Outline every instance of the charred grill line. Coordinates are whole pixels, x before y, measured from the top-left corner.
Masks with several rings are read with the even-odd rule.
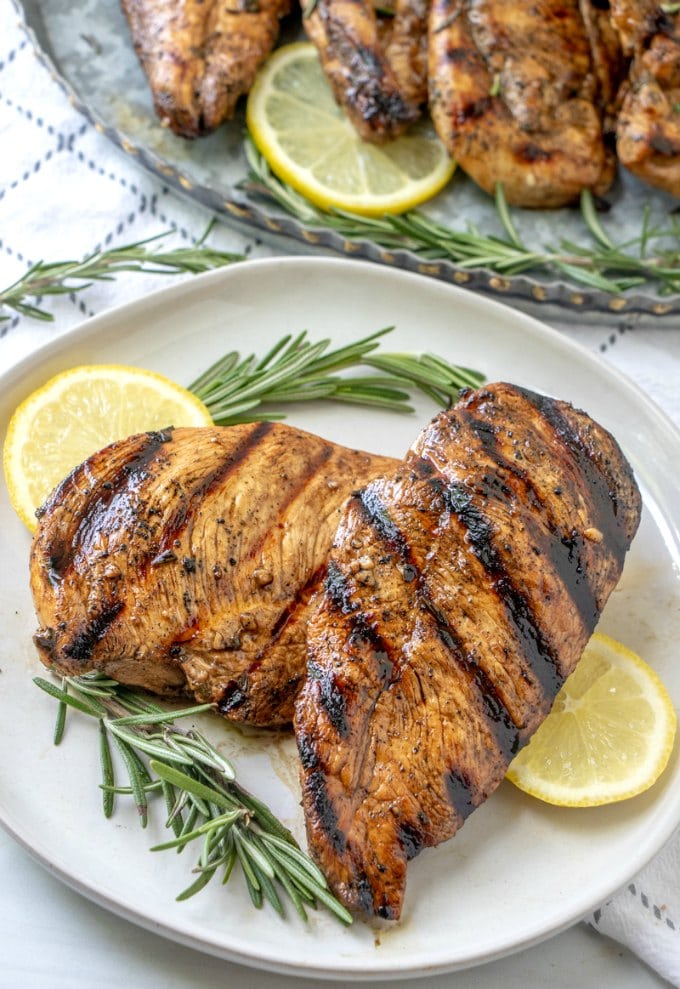
[[[315,808],[325,832],[328,836],[334,849],[341,855],[345,852],[347,845],[347,839],[339,824],[338,818],[332,801],[329,795],[324,772],[317,768],[307,775],[305,787],[311,795]]]
[[[502,755],[508,762],[519,749],[520,735],[518,728],[513,722],[493,681],[486,672],[465,649],[464,644],[447,623],[443,624],[437,620],[436,613],[424,602],[425,606],[435,619],[437,634],[456,664],[474,686],[480,701],[481,708]]]
[[[312,595],[320,584],[326,567],[322,566],[315,571],[307,582],[297,593],[295,598],[281,613],[272,628],[269,640],[265,646],[259,651],[246,671],[236,680],[232,680],[225,686],[217,706],[221,713],[226,715],[243,706],[248,700],[247,686],[249,681],[261,666],[266,655],[279,640],[284,630],[291,621],[295,621],[298,611],[307,606]]]
[[[516,389],[535,407],[550,426],[558,439],[571,453],[576,459],[579,469],[586,478],[591,495],[591,504],[595,511],[593,525],[601,531],[610,550],[614,554],[619,565],[623,562],[628,545],[626,533],[618,518],[619,510],[615,488],[608,476],[607,465],[600,465],[594,460],[592,452],[584,442],[582,436],[566,418],[556,405],[544,396],[520,388]],[[603,485],[603,475],[607,482]]]
[[[491,580],[500,602],[507,610],[527,651],[527,658],[531,668],[546,695],[552,698],[564,681],[559,668],[559,659],[544,638],[526,596],[515,586],[493,542],[493,531],[488,519],[473,502],[471,493],[461,484],[449,483],[436,487],[443,497],[450,512],[456,516],[465,528],[471,548],[484,567]],[[429,483],[435,485],[437,480],[431,479]]]
[[[172,429],[160,431],[154,431],[143,434],[143,443],[131,459],[120,467],[117,472],[98,488],[90,513],[98,519],[104,514],[122,486],[129,483],[131,477],[143,483],[150,464],[162,447],[170,441],[172,436]],[[50,575],[53,582],[62,580],[72,565],[78,547],[80,528],[74,535],[69,546],[58,536],[52,539],[50,546]],[[68,490],[77,486],[84,473],[84,465],[79,465],[61,482],[37,514],[39,518],[66,498]]]
[[[104,637],[115,620],[124,608],[123,602],[117,601],[109,604],[85,627],[78,631],[69,645],[64,646],[63,653],[77,662],[84,663],[90,659],[95,645]]]
[[[318,684],[318,695],[320,703],[327,715],[329,721],[339,736],[345,740],[348,733],[348,725],[346,717],[346,697],[336,680],[333,671],[324,668],[310,661],[307,667],[307,676],[309,681]]]
[[[391,645],[370,625],[366,615],[359,611],[359,605],[351,602],[350,593],[345,575],[335,561],[329,561],[325,587],[332,605],[348,617],[351,628],[348,638],[348,645],[363,652],[367,647],[383,690],[390,684],[396,663],[391,656]],[[346,738],[348,727],[345,716],[346,698],[332,671],[326,671],[310,661],[307,670],[309,679],[319,684],[320,700],[333,726],[341,737]]]
[[[446,776],[446,787],[449,800],[454,809],[463,822],[477,806],[472,800],[472,794],[474,790],[472,783],[465,773],[457,769],[450,769]]]
[[[304,471],[296,479],[297,483],[291,487],[285,500],[281,502],[279,513],[282,520],[286,511],[294,502],[304,496],[305,491],[309,484],[322,470],[324,466],[332,458],[334,451],[332,444],[328,444],[321,449],[318,456],[311,458],[306,462]],[[253,544],[251,552],[254,556],[266,541],[268,533],[263,532],[259,541]],[[271,423],[259,425],[267,425],[271,427]]]
[[[373,528],[380,539],[398,552],[404,563],[414,563],[410,558],[410,550],[407,539],[390,517],[387,510],[380,500],[373,487],[369,486],[359,493],[358,498],[366,520]]]
[[[171,548],[189,524],[201,501],[216,487],[237,470],[262,441],[272,429],[272,422],[266,421],[255,424],[248,436],[233,450],[229,451],[224,461],[198,481],[194,488],[185,495],[174,515],[165,526],[158,547],[151,555],[155,557]]]
[[[379,537],[397,551],[404,563],[404,580],[415,581],[418,604],[433,618],[438,637],[449,653],[456,665],[473,685],[488,723],[501,753],[508,758],[517,751],[519,744],[519,733],[504,704],[496,686],[488,675],[474,660],[440,608],[434,603],[425,575],[413,557],[407,538],[390,517],[388,510],[381,502],[374,490],[369,487],[359,494],[359,499],[364,515]],[[439,499],[444,492],[441,477],[432,477],[433,465],[423,460],[425,476],[425,481]]]
[[[465,416],[470,428],[480,441],[484,452],[498,469],[497,474],[483,475],[481,488],[483,496],[508,503],[513,500],[532,505],[539,517],[544,519],[552,538],[547,540],[539,529],[537,535],[535,551],[545,556],[565,587],[569,587],[572,599],[585,624],[593,622],[598,614],[597,604],[581,554],[584,543],[583,538],[574,528],[567,532],[558,525],[551,507],[524,470],[516,462],[505,457],[498,444],[495,428],[471,416]],[[501,478],[505,471],[523,487],[518,496]]]
[[[321,580],[325,567],[320,567],[314,572],[306,583],[296,593],[295,598],[281,613],[272,628],[269,640],[239,677],[226,683],[216,707],[222,714],[227,715],[245,706],[249,699],[247,685],[262,664],[269,651],[278,641],[283,631],[290,621],[294,621],[298,611],[307,605],[312,594]],[[319,455],[305,464],[305,473],[300,475],[298,483],[290,489],[286,501],[281,503],[281,515],[296,500],[302,496],[313,478],[333,456],[334,450],[332,445],[328,444],[320,451]],[[260,539],[250,550],[254,556],[261,548],[268,536],[267,532],[263,532]]]

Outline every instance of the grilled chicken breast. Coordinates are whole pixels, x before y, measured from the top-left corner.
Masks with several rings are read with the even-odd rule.
[[[120,0],[129,25],[134,46],[150,85],[156,111],[162,123],[181,137],[192,138],[207,134],[233,115],[239,97],[249,91],[257,70],[272,49],[277,38],[280,19],[290,11],[290,0],[237,0],[233,4],[221,0]]]
[[[614,439],[591,419],[570,406],[506,384],[494,384],[472,393],[428,424],[402,465],[352,495],[345,509],[330,553],[327,578],[308,628],[308,676],[297,701],[295,726],[302,767],[303,800],[309,845],[337,896],[352,910],[391,919],[401,916],[408,859],[450,837],[501,782],[510,760],[545,717],[562,682],[574,668],[617,580],[640,517],[640,497],[632,473]]]
[[[595,104],[601,116],[605,149],[605,170],[600,183],[601,188],[605,188],[613,179],[616,171],[616,123],[620,105],[620,89],[628,71],[628,61],[624,53],[620,35],[612,21],[608,0],[580,0],[579,7],[589,44],[595,83]]]
[[[395,76],[399,90],[405,100],[416,106],[427,104],[428,94],[428,34],[429,0],[396,0],[393,14],[391,18],[392,24],[385,46],[385,57]]]
[[[401,90],[399,81],[386,55],[375,11],[368,0],[318,0],[303,22],[307,35],[317,48],[322,66],[337,103],[341,106],[363,140],[379,143],[397,136],[420,116],[419,103]],[[403,55],[405,41],[400,34],[392,42],[393,49],[403,54],[396,60],[400,67],[398,71],[408,73]]]
[[[509,203],[529,207],[557,207],[573,202],[584,188],[604,192],[612,176],[605,152],[590,45],[578,0],[544,0],[526,5],[495,0],[432,0],[429,29],[429,76],[431,116],[441,140],[466,173],[490,195],[501,182]]]
[[[611,0],[612,23],[619,33],[624,50],[632,58],[628,78],[621,89],[621,105],[616,128],[616,148],[620,162],[641,180],[680,197],[680,45],[680,13],[665,13],[661,4],[647,1],[641,3],[630,0]]]
[[[40,626],[34,640],[44,664],[71,676],[98,668],[118,680],[167,695],[188,692],[202,702],[212,702],[230,719],[262,725],[279,725],[291,722],[293,697],[305,673],[305,636],[308,602],[322,574],[343,503],[351,491],[394,464],[392,460],[348,450],[286,425],[264,423],[223,428],[187,428],[134,436],[96,453],[70,474],[44,505],[31,552],[31,585]]]

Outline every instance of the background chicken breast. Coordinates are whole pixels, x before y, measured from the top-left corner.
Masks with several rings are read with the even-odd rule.
[[[597,86],[588,37],[577,0],[545,0],[529,4],[496,0],[432,0],[430,19],[429,62],[430,107],[435,127],[444,144],[466,173],[490,195],[501,182],[509,203],[529,207],[558,207],[576,200],[583,188],[603,192],[613,176],[605,155],[601,110],[596,106]]]
[[[239,97],[249,91],[259,67],[271,51],[278,36],[279,21],[291,8],[288,0],[131,0],[120,0],[129,25],[134,46],[150,86],[156,111],[162,123],[181,137],[193,138],[209,133],[233,115]]]
[[[364,140],[379,143],[396,137],[420,116],[417,98],[422,95],[422,80],[402,90],[398,77],[388,59],[375,11],[368,0],[318,0],[303,22],[307,34],[317,48],[323,69],[336,100]],[[401,33],[392,42],[399,73],[409,78],[409,48]]]
[[[274,726],[292,721],[293,698],[305,673],[305,609],[322,574],[342,505],[351,491],[393,464],[388,459],[352,451],[282,424],[261,423],[223,428],[187,428],[134,436],[100,451],[71,473],[46,503],[34,538],[31,556],[31,585],[40,627],[34,638],[43,663],[60,672],[76,675],[97,668],[120,681],[163,694],[189,692],[201,702],[213,702],[230,719]]]
[[[619,33],[624,49],[632,58],[628,78],[621,89],[621,104],[616,126],[616,148],[620,162],[641,180],[680,197],[680,12],[670,13],[663,9],[663,5],[649,2],[634,3],[629,0],[613,0],[611,7],[612,23]]]

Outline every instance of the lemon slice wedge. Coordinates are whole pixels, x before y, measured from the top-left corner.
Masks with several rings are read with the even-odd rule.
[[[546,802],[562,806],[591,807],[623,800],[639,794],[653,785],[666,767],[674,742],[677,718],[671,699],[656,673],[637,655],[612,638],[597,632],[592,638],[574,672],[563,685],[550,714],[510,765],[506,776],[520,789]]]
[[[404,212],[434,196],[448,183],[456,167],[428,121],[417,124],[405,135],[380,146],[362,141],[336,102],[323,73],[315,46],[310,43],[300,42],[278,48],[262,67],[248,96],[246,122],[253,141],[276,175],[322,209],[334,207],[368,216]]]
[[[212,424],[211,416],[204,404],[191,393],[166,377],[144,369],[119,365],[92,365],[77,367],[58,374],[27,397],[16,409],[9,423],[3,449],[3,466],[11,503],[19,516],[32,531],[36,527],[35,513],[58,483],[76,466],[89,456],[110,443],[135,433],[173,426],[203,426]]]

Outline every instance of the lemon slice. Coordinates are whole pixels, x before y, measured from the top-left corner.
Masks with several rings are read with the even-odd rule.
[[[551,713],[510,765],[507,776],[520,789],[546,802],[562,806],[590,807],[623,800],[647,790],[658,778],[667,764],[674,742],[677,717],[668,693],[656,674],[640,657],[612,638],[596,633],[589,643],[575,671],[567,680],[558,695]]]
[[[444,187],[453,174],[455,166],[428,121],[419,123],[405,135],[379,146],[362,141],[340,107],[336,103],[323,73],[315,45],[301,42],[281,47],[271,56],[260,71],[248,96],[246,118],[251,137],[275,174],[316,205],[325,209],[334,207],[369,216],[403,212],[432,197]]]
[[[15,411],[10,421],[4,444],[3,465],[10,499],[16,512],[32,531],[36,526],[35,513],[58,483],[76,466],[93,453],[116,440],[122,439],[134,433],[174,426],[203,426],[212,424],[210,412],[194,395],[172,381],[154,372],[120,365],[93,365],[77,367],[59,374],[28,396]]]

